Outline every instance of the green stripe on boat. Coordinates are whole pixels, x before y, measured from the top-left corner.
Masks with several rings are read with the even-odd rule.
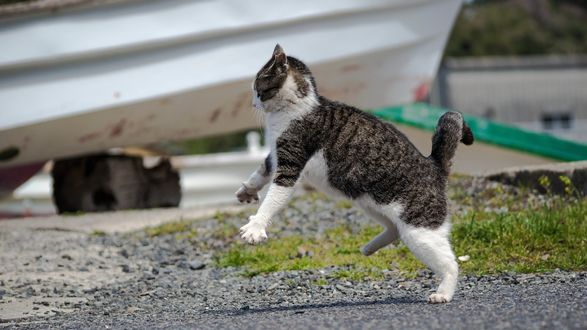
[[[536,132],[470,115],[465,115],[465,119],[475,135],[476,140],[496,145],[563,161],[572,161],[587,160],[587,144],[561,139],[548,134]],[[397,106],[373,110],[373,114],[383,119],[432,131],[435,129],[439,117],[448,110],[421,103]]]

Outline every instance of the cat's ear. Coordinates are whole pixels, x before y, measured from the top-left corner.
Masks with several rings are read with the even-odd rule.
[[[282,47],[278,44],[276,44],[273,54],[273,57],[276,64],[283,66],[287,65],[287,57]]]

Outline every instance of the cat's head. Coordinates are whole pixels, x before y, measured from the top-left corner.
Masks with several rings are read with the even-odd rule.
[[[287,56],[281,46],[277,44],[269,61],[259,70],[253,83],[253,105],[258,109],[267,112],[290,111],[303,110],[314,107],[318,102],[318,97],[314,79],[308,67],[301,61],[291,56]]]

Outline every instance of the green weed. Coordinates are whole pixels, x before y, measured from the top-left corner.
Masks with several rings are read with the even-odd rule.
[[[452,242],[457,256],[469,255],[471,260],[461,263],[461,273],[476,274],[497,273],[511,271],[524,273],[549,271],[557,268],[565,270],[587,270],[587,200],[566,200],[542,208],[500,213],[476,211],[453,220]],[[346,266],[345,270],[334,272],[333,277],[355,280],[382,279],[384,270],[396,267],[408,277],[413,277],[419,269],[425,268],[402,243],[397,247],[383,249],[368,258],[360,254],[359,248],[381,231],[381,227],[367,226],[354,233],[349,226],[340,226],[327,231],[323,237],[304,237],[297,235],[271,240],[262,245],[252,246],[236,243],[228,250],[217,255],[216,260],[218,267],[243,267],[245,275],[252,276],[262,273],[286,270],[320,269],[329,266]],[[296,252],[301,248],[312,252],[311,256],[305,255],[301,256]]]
[[[154,227],[150,227],[145,230],[147,234],[151,237],[173,234],[179,234],[186,235],[191,232],[192,236],[196,234],[192,228],[192,221],[182,221],[167,223]]]

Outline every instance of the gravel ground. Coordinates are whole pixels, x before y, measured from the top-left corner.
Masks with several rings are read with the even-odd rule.
[[[0,230],[0,327],[39,328],[55,327],[72,328],[151,328],[155,327],[216,328],[269,328],[282,327],[305,328],[405,328],[587,328],[587,272],[557,272],[546,274],[504,274],[497,276],[462,276],[453,302],[445,305],[429,305],[424,301],[437,282],[429,271],[421,271],[415,279],[404,278],[401,272],[390,268],[384,280],[355,282],[328,276],[341,268],[333,267],[315,270],[279,272],[247,278],[241,275],[242,269],[214,267],[214,254],[226,248],[236,240],[233,230],[246,222],[246,217],[252,210],[236,215],[222,215],[189,223],[182,233],[152,236],[153,232],[143,231],[127,234],[95,235],[55,230]],[[334,226],[346,223],[357,229],[368,221],[359,211],[307,194],[298,199],[274,222],[269,233],[271,239],[294,234],[317,235]],[[463,181],[458,184],[458,190],[474,197],[495,188],[495,183]],[[452,203],[453,212],[467,212],[471,205]],[[326,278],[328,284],[318,285],[315,280]]]

